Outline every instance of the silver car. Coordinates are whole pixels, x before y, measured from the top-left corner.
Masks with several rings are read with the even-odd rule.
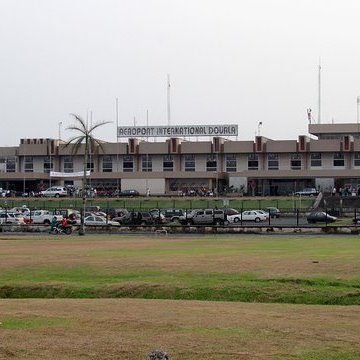
[[[61,197],[65,197],[69,194],[68,193],[65,187],[54,186],[52,187],[47,189],[43,191],[41,191],[41,196],[48,197],[54,197],[58,198]]]
[[[88,226],[120,226],[119,222],[108,220],[106,218],[99,216],[93,215],[91,216],[87,216],[84,220],[85,225]]]

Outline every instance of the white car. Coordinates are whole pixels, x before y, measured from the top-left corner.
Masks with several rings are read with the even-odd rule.
[[[41,196],[48,197],[66,197],[68,194],[67,189],[63,187],[55,186],[52,187],[47,189],[43,191],[41,191]]]
[[[238,223],[242,221],[256,221],[254,222],[266,221],[268,217],[265,215],[255,210],[251,210],[249,211],[245,211],[241,214],[231,215],[227,216],[227,220],[231,223]]]
[[[109,225],[114,226],[120,226],[120,224],[118,222],[112,221],[100,216],[92,215],[94,216],[87,216],[84,220],[84,224],[87,226],[105,226]]]
[[[257,209],[255,210],[253,211],[255,211],[262,214],[266,217],[266,219],[267,221],[269,217],[269,213],[263,210]]]
[[[16,217],[14,213],[5,212],[1,212],[3,213],[0,213],[0,224],[11,224],[20,225],[20,224],[24,222],[22,222]]]

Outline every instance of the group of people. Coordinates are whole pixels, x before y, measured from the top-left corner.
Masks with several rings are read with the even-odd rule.
[[[338,188],[334,187],[332,191],[332,196],[336,196],[337,194],[340,196],[360,196],[360,187],[357,188],[359,189],[352,188],[348,186],[343,188],[341,187]]]

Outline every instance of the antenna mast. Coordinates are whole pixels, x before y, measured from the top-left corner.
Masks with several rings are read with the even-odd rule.
[[[167,117],[168,125],[169,127],[171,123],[170,118],[170,76],[168,73],[167,78]]]
[[[318,74],[318,124],[322,123],[321,122],[321,63],[319,59]]]

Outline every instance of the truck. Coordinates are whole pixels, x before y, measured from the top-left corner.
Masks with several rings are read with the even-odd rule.
[[[63,217],[61,214],[55,215],[51,212],[47,210],[34,210],[36,211],[32,211],[24,216],[25,218],[29,220],[31,219],[31,223],[36,224],[41,224],[50,225],[54,216],[56,217],[57,221],[58,222],[62,221]]]

